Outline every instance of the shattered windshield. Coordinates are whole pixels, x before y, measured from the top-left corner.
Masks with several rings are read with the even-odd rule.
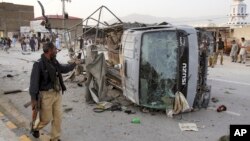
[[[144,33],[142,37],[141,55],[140,66],[140,103],[146,106],[153,107],[163,105],[168,106],[172,106],[172,99],[170,99],[174,97],[174,91],[176,82],[177,70],[177,50],[178,46],[176,32],[174,31],[160,31],[154,32]]]

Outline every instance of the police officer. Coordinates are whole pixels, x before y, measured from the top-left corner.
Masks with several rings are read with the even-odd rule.
[[[66,90],[61,73],[67,73],[71,71],[75,68],[76,64],[80,64],[80,61],[76,61],[75,63],[71,64],[63,65],[59,63],[56,59],[57,50],[55,46],[52,42],[48,42],[44,44],[43,49],[44,53],[42,54],[40,59],[36,62],[33,65],[30,81],[30,86],[29,90],[31,98],[32,104],[32,108],[34,111],[39,104],[39,117],[40,121],[36,124],[32,125],[33,131],[32,133],[34,137],[39,138],[39,130],[46,126],[51,121],[52,128],[51,129],[51,141],[60,141],[61,125],[62,114],[61,109],[62,93]]]

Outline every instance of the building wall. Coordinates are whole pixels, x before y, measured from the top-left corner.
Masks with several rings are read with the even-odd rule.
[[[63,26],[63,19],[57,19],[51,18],[53,19],[49,19],[50,25],[51,23],[51,28],[56,30],[61,31],[64,29]],[[82,19],[69,19],[65,20],[65,25],[66,29],[69,29],[74,26],[82,22]],[[72,39],[74,40],[75,38],[75,34],[79,36],[83,31],[82,28],[82,26],[78,26],[77,28],[72,28],[74,29],[70,32],[71,38]]]
[[[21,5],[17,5],[12,3],[8,3],[2,2],[4,3],[0,3],[0,32],[2,32],[3,36],[7,36],[8,32],[19,32],[20,28],[20,26],[29,26],[30,22],[30,20],[34,19],[34,8],[33,6]]]
[[[49,20],[51,24],[52,28],[63,28],[63,19],[49,19]],[[69,28],[83,21],[81,20],[83,19],[67,19],[66,18],[65,23],[66,28]]]
[[[69,29],[74,26],[82,22],[82,19],[69,19],[65,20],[65,25],[66,29]],[[63,20],[61,19],[50,19],[51,25],[52,28],[55,29],[63,29]],[[75,36],[75,32],[78,35],[82,33],[82,26],[78,26],[80,27],[74,28],[73,29],[71,32],[71,37],[74,38]]]
[[[240,40],[241,37],[245,37],[246,40],[250,40],[250,26],[245,26],[241,28],[235,28],[231,29],[231,36],[237,40]]]

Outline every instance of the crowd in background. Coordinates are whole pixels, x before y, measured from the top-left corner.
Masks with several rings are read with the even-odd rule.
[[[1,37],[0,40],[0,48],[4,50],[5,51],[7,51],[11,46],[12,40],[8,37]]]
[[[41,38],[42,37],[38,37],[35,35],[29,36],[21,35],[20,37],[13,35],[13,37],[12,38],[8,37],[1,37],[0,40],[0,49],[1,49],[7,52],[9,48],[17,46],[16,45],[16,43],[18,40],[21,45],[21,50],[24,52],[30,51],[33,52],[40,50],[41,47],[42,49],[42,45],[43,43],[51,41],[50,37],[45,35]],[[56,46],[58,50],[61,50],[61,42],[59,36],[56,36],[55,42],[55,46]]]

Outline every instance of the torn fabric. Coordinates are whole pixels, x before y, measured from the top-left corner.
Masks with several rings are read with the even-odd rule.
[[[182,112],[186,112],[186,111],[190,110],[190,107],[184,95],[180,92],[176,92],[175,97],[174,106],[173,110],[171,110],[167,113],[168,117],[172,117],[173,115],[178,114]]]
[[[97,103],[103,100],[106,96],[107,89],[105,84],[106,66],[105,58],[103,53],[99,54],[98,54],[96,58],[90,63],[86,66],[87,71],[93,76],[91,79],[90,86],[89,84],[89,89],[91,93],[91,95],[94,101]]]

